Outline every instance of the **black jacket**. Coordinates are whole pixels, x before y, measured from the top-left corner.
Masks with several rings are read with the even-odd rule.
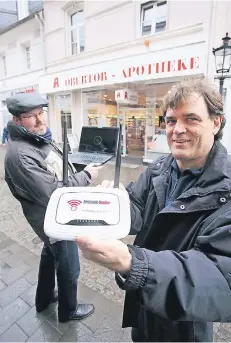
[[[166,191],[169,179],[170,166],[173,159],[172,155],[162,158],[145,171],[136,182],[129,185],[127,189],[131,198],[132,228],[131,234],[137,234],[134,244],[140,247],[131,247],[132,259],[132,268],[123,286],[117,277],[117,281],[123,289],[127,290],[124,310],[123,327],[131,326],[138,327],[149,341],[212,341],[212,322],[226,322],[231,321],[231,174],[231,166],[227,158],[227,152],[220,142],[215,142],[203,172],[195,186],[184,193],[173,202],[169,207],[165,207],[165,201]]]
[[[44,219],[47,205],[51,195],[56,188],[63,186],[62,179],[62,152],[49,140],[35,134],[27,133],[22,127],[15,124],[12,121],[8,123],[9,141],[7,146],[7,150],[5,158],[5,179],[13,195],[21,204],[25,217],[36,233],[45,243],[48,238],[45,234],[43,228]],[[77,173],[70,163],[69,168],[69,186],[86,186],[90,183],[90,179],[84,171]]]

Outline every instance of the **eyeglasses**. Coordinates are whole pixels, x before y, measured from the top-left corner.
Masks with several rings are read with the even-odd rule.
[[[25,115],[21,115],[21,118],[26,119],[30,119],[28,118],[35,117],[37,119],[38,116],[42,117],[46,112],[47,111],[43,110],[42,111],[38,113],[28,112],[29,113]]]

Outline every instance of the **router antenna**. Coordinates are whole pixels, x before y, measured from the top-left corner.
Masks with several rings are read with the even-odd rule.
[[[120,123],[119,130],[119,134],[117,146],[116,158],[115,167],[114,185],[114,188],[119,188],[120,171],[121,161],[121,140],[122,130],[122,126]]]
[[[68,150],[67,133],[67,121],[64,121],[63,132],[63,141],[64,139],[63,146],[63,186],[68,186]]]

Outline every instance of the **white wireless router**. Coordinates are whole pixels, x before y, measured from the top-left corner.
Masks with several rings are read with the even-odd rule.
[[[129,233],[131,224],[130,209],[130,202],[128,194],[125,190],[119,189],[119,183],[121,160],[121,135],[122,129],[120,124],[119,136],[117,146],[114,183],[114,188],[92,187],[68,187],[68,160],[67,137],[67,129],[66,122],[64,122],[64,137],[63,160],[63,183],[64,187],[56,189],[52,194],[47,207],[44,224],[44,231],[47,236],[59,240],[75,240],[77,236],[87,236],[96,237],[102,239],[110,238],[119,239],[126,237]]]

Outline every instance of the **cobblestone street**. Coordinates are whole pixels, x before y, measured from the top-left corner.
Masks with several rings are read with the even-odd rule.
[[[5,148],[0,147],[0,203],[1,207],[0,220],[0,342],[31,342],[40,341],[44,342],[59,341],[63,342],[92,341],[130,341],[130,329],[121,329],[122,309],[124,294],[116,285],[113,273],[80,257],[81,261],[81,273],[79,281],[78,296],[80,302],[93,302],[96,309],[94,314],[80,322],[70,322],[62,324],[57,321],[57,304],[50,305],[48,309],[40,314],[36,313],[34,304],[39,258],[42,245],[25,220],[19,204],[11,195],[3,179],[4,175],[3,164]],[[121,171],[121,181],[126,184],[130,181],[135,180],[144,168],[143,166],[125,165]],[[214,330],[214,341],[231,341],[231,324],[216,324]],[[106,178],[113,179],[114,174],[113,163],[104,167],[100,175],[100,181]],[[126,241],[132,241],[131,236]]]

